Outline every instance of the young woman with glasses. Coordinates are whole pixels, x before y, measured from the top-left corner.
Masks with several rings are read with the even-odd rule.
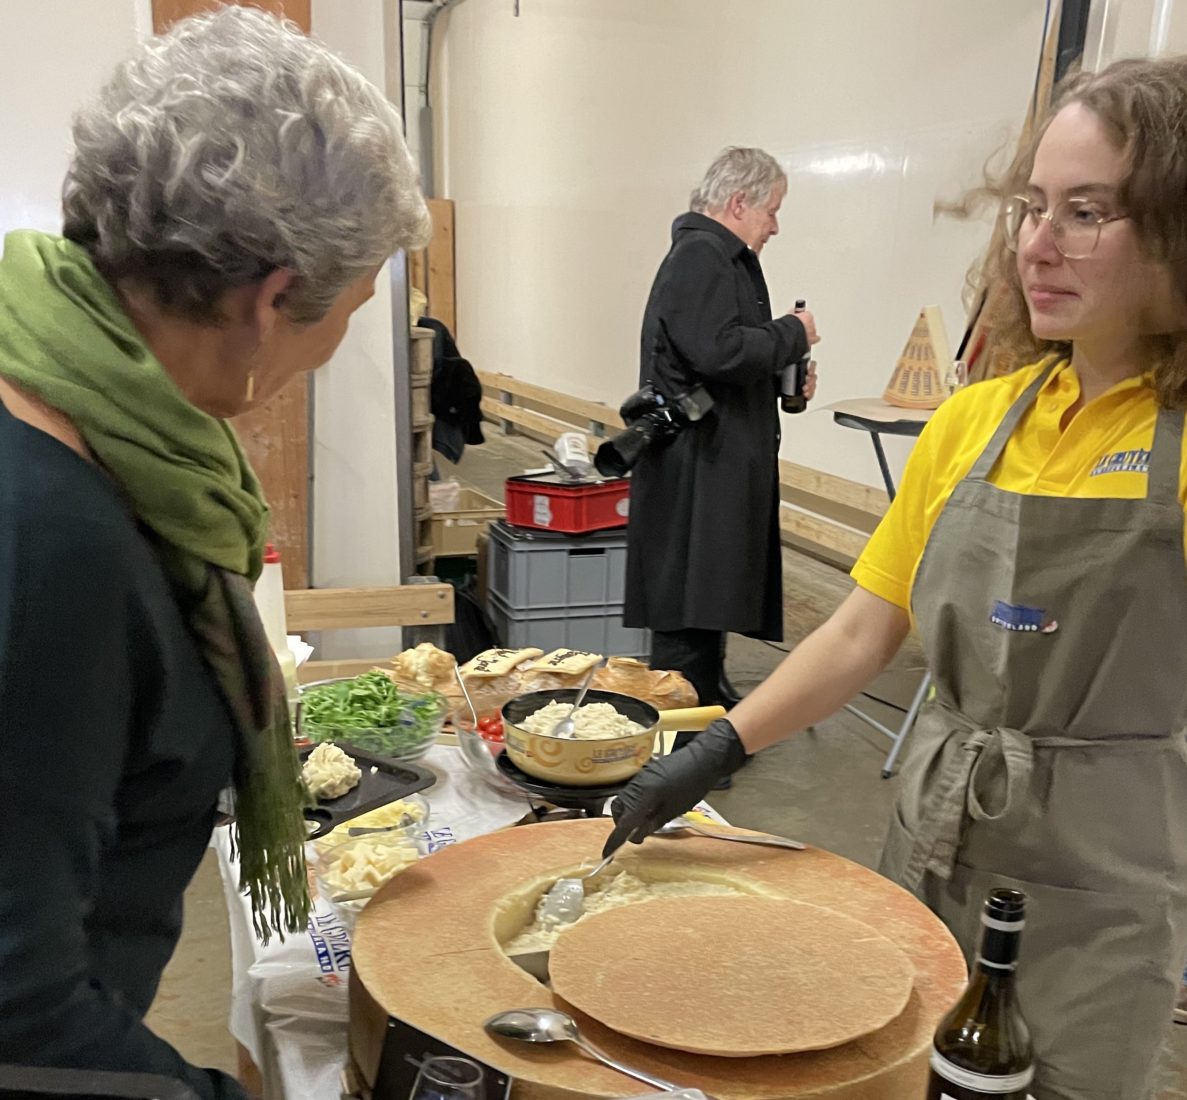
[[[1038,1100],[1145,1100],[1187,952],[1187,575],[1183,534],[1187,476],[1182,443],[1187,386],[1187,58],[1124,62],[1069,83],[1000,188],[1002,224],[993,253],[993,278],[1004,284],[993,333],[1017,369],[962,391],[940,408],[917,443],[894,504],[853,571],[858,587],[830,620],[793,652],[764,684],[685,750],[649,764],[617,801],[609,848],[644,836],[691,805],[749,755],[832,714],[884,668],[914,624],[938,689],[913,733],[880,868],[938,912],[970,955],[975,949],[980,905],[993,886],[1021,888],[1031,899],[1018,974],[1021,1009],[1032,1030],[1039,1067],[1031,1090]]]

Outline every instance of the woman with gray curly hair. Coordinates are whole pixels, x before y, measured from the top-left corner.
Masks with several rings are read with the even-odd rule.
[[[75,152],[64,187],[64,236],[21,231],[6,236],[0,267],[0,708],[7,750],[0,797],[23,830],[0,867],[0,1065],[87,1070],[83,1092],[100,1091],[103,1071],[160,1075],[210,1098],[245,1095],[229,1077],[191,1067],[141,1022],[179,934],[181,898],[215,824],[219,791],[233,780],[242,878],[261,936],[302,930],[308,915],[300,780],[281,680],[254,609],[251,587],[261,568],[269,510],[226,418],[263,403],[297,374],[326,364],[390,254],[424,244],[430,223],[395,110],[360,74],[293,27],[255,10],[233,7],[179,23],[168,35],[146,41],[74,123]]]

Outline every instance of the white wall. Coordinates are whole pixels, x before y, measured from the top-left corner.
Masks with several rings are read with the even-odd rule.
[[[52,3],[31,4],[26,0],[0,0],[0,42],[5,52],[0,77],[0,234],[22,227],[57,233],[61,229],[60,191],[72,148],[70,132],[71,117],[88,93],[94,91],[104,82],[118,62],[132,50],[140,34],[151,33],[150,0],[110,0],[101,14],[92,0],[56,0]]]
[[[313,584],[319,587],[400,584],[398,507],[399,487],[396,472],[396,412],[391,273],[386,265],[378,277],[376,295],[353,315],[346,337],[331,362],[314,376],[313,503]],[[396,0],[312,0],[312,33],[362,71],[378,87],[399,89],[400,73],[389,73],[391,38],[398,33]],[[400,631],[340,631],[323,637],[322,657],[372,656],[400,648]]]
[[[1041,43],[1044,0],[995,0],[994,4],[919,0],[527,0],[518,19],[507,0],[466,0],[438,22],[441,51],[434,61],[440,194],[456,201],[458,331],[462,350],[478,366],[616,405],[634,387],[638,366],[638,328],[651,279],[667,247],[669,228],[710,159],[724,144],[760,144],[779,158],[792,177],[780,235],[763,253],[774,304],[787,310],[799,295],[808,298],[821,326],[819,406],[838,399],[881,394],[921,306],[941,304],[954,348],[964,324],[961,296],[966,271],[988,238],[982,226],[932,220],[932,201],[977,183],[986,157],[1012,141],[1026,109]],[[828,412],[785,418],[784,457],[877,486],[881,482],[868,440],[833,425]],[[891,440],[892,458],[901,463],[908,444]]]
[[[1183,0],[1094,0],[1093,18],[1090,22],[1088,52],[1091,59],[1100,61],[1094,67],[1099,68],[1110,61],[1124,58],[1158,55],[1156,30],[1161,13],[1166,12],[1166,37],[1162,54],[1187,53],[1187,2]],[[1100,48],[1093,48],[1097,41]]]

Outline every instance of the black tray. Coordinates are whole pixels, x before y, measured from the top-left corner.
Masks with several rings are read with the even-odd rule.
[[[337,825],[429,787],[437,781],[437,776],[430,770],[415,763],[395,760],[356,748],[346,742],[332,741],[356,762],[362,773],[359,783],[350,791],[336,799],[318,800],[316,806],[305,809],[304,816],[308,821],[320,823],[308,838],[313,839],[326,835]],[[302,764],[317,745],[299,748],[299,756]]]

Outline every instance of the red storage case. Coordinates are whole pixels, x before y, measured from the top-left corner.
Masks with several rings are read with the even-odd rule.
[[[509,478],[505,485],[506,521],[514,526],[572,534],[581,534],[599,530],[624,527],[628,517],[629,479],[625,478],[586,483],[565,482],[558,474],[522,476]]]

